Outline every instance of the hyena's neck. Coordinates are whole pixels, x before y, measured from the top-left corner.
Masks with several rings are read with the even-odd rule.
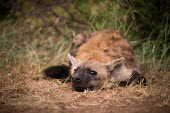
[[[129,78],[132,74],[133,70],[130,68],[128,68],[124,65],[122,68],[121,73],[120,71],[120,75],[118,79],[120,81],[124,81],[129,79]]]

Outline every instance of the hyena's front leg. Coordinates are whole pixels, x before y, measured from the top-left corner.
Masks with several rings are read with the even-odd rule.
[[[139,84],[142,83],[140,84],[146,85],[146,80],[147,82],[146,78],[139,73],[138,72],[134,72],[131,77],[129,81],[129,83],[135,82],[134,83]]]
[[[119,85],[120,86],[124,86],[129,85],[133,83],[135,84],[139,84],[146,85],[147,80],[146,79],[146,78],[139,73],[137,72],[133,72],[132,76],[131,77],[128,81],[123,81],[119,82],[118,86]]]

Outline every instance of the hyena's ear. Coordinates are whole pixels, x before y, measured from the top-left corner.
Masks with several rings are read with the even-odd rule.
[[[119,75],[120,75],[120,73],[122,69],[122,67],[124,63],[125,60],[122,56],[122,58],[114,60],[106,65],[106,67],[110,73],[109,77],[111,82],[113,82],[117,80]]]
[[[74,58],[76,57],[73,57],[69,52],[68,55],[69,60],[73,66],[74,65],[78,63],[78,61]]]

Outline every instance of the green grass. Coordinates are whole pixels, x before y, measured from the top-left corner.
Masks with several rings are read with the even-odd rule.
[[[14,26],[9,24],[4,24],[4,28],[1,28],[2,30],[0,38],[1,53],[1,57],[0,68],[8,66],[6,65],[11,65],[11,67],[15,65],[19,65],[23,59],[27,61],[32,65],[32,63],[39,65],[39,73],[42,66],[43,68],[47,61],[49,65],[56,64],[61,64],[66,62],[66,55],[69,50],[72,38],[78,33],[87,32],[91,32],[105,28],[111,28],[116,29],[121,31],[125,36],[134,46],[137,53],[140,57],[141,61],[143,67],[147,67],[154,68],[157,70],[162,69],[160,70],[166,71],[168,67],[168,63],[170,58],[168,56],[168,52],[170,48],[168,38],[170,32],[168,23],[169,17],[165,18],[163,22],[164,26],[162,26],[155,40],[152,39],[154,30],[150,32],[150,34],[146,37],[141,38],[138,33],[143,31],[134,31],[134,28],[138,28],[134,21],[129,21],[129,14],[132,14],[132,7],[128,10],[121,9],[117,2],[104,2],[97,5],[100,7],[96,7],[96,5],[92,5],[91,9],[88,9],[90,14],[89,18],[86,20],[89,24],[85,30],[70,28],[69,25],[71,25],[66,23],[58,29],[62,32],[60,34],[56,31],[55,27],[44,27],[44,26],[56,21],[51,14],[50,23],[44,16],[40,17],[32,16],[26,19],[17,25]],[[101,11],[101,6],[105,11]]]

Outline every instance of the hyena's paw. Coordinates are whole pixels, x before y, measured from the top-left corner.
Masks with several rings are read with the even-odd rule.
[[[131,77],[129,81],[129,85],[131,83],[139,84],[146,85],[147,79],[143,76],[140,74],[136,72],[137,73],[134,73]]]
[[[125,86],[132,84],[137,84],[146,85],[147,79],[145,77],[138,73],[136,73],[132,75],[129,81],[122,81],[117,84],[122,87]]]
[[[144,76],[140,76],[136,79],[136,83],[139,84],[146,85],[147,80],[146,79]]]

